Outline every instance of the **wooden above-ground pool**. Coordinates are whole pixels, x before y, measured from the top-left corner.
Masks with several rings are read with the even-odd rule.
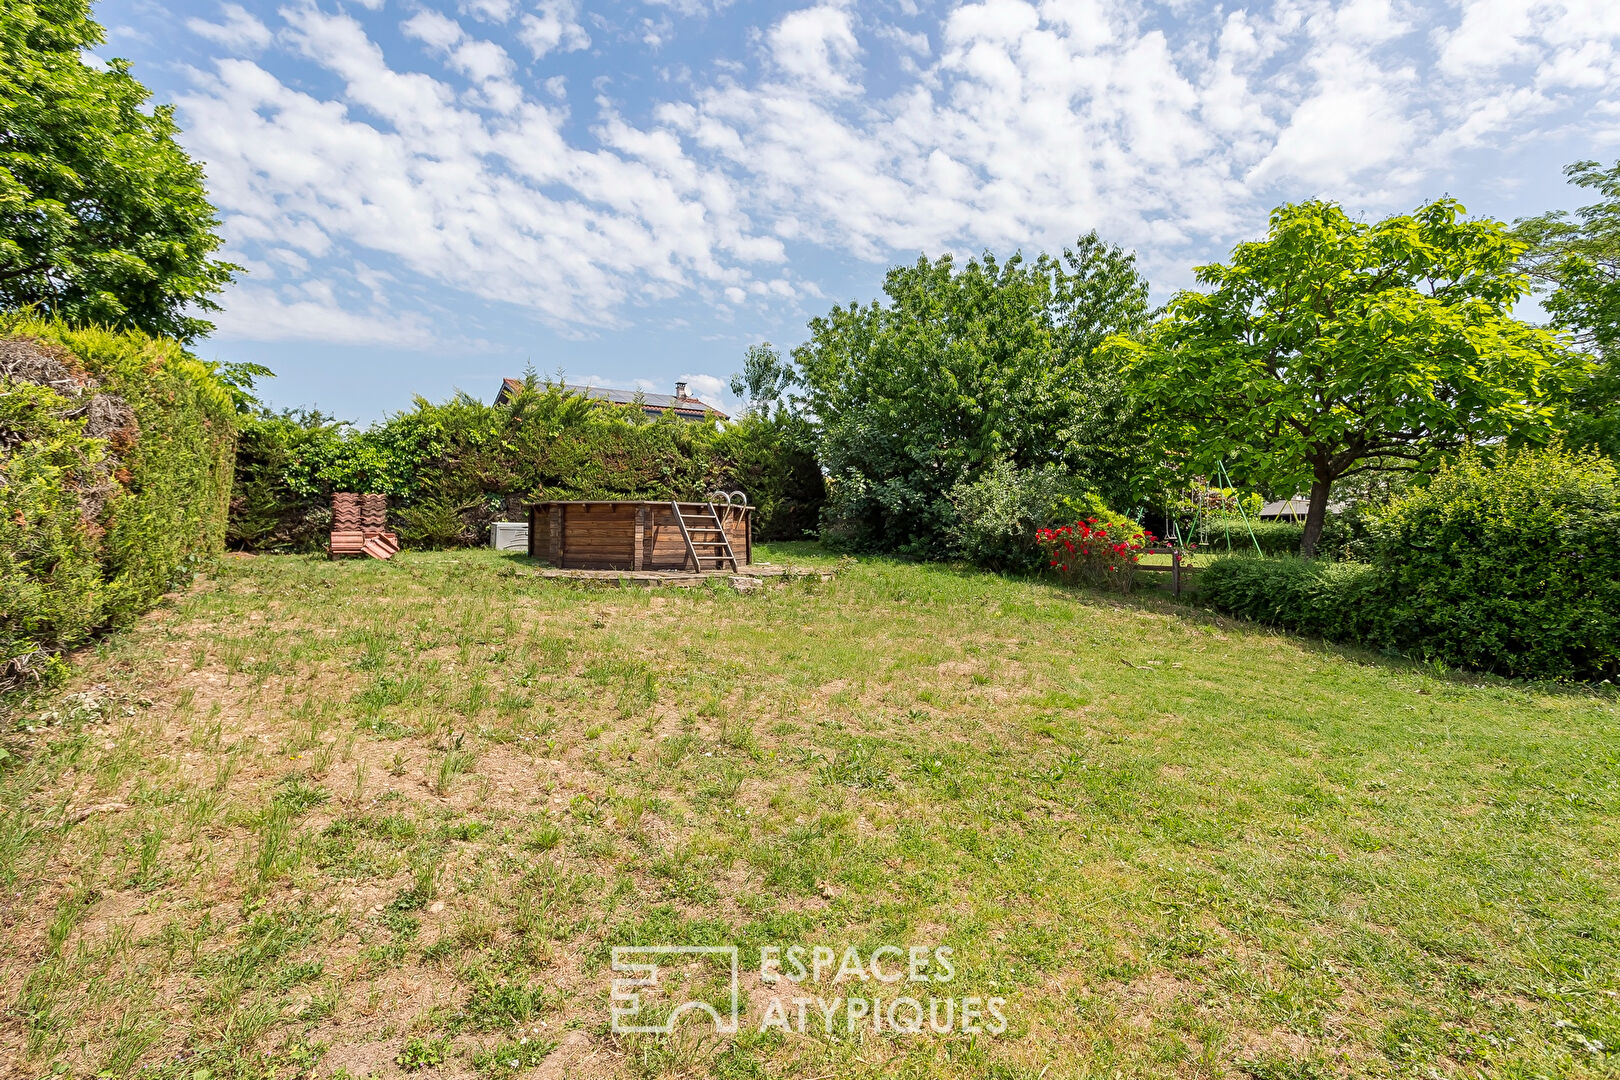
[[[720,502],[555,501],[532,504],[529,509],[529,555],[559,568],[626,571],[665,570],[732,571],[751,563],[751,507]]]

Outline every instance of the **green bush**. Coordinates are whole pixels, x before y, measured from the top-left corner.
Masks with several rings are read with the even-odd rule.
[[[223,545],[233,458],[235,407],[230,389],[210,366],[188,355],[175,343],[134,332],[68,328],[62,324],[12,316],[0,330],[0,588],[0,678],[12,683],[45,655],[83,643],[99,627],[125,625]]]
[[[1036,531],[1052,525],[1069,524],[1088,514],[1112,516],[1099,498],[1089,492],[1083,482],[1056,466],[1022,469],[1004,459],[991,464],[975,479],[959,482],[948,494],[956,515],[951,527],[952,553],[978,565],[996,570],[1029,572],[1041,569],[1049,561],[1036,540]]]
[[[316,551],[326,546],[331,523],[330,503],[321,490],[294,489],[288,477],[296,465],[311,460],[329,460],[333,455],[328,445],[342,440],[342,426],[317,413],[297,411],[276,415],[250,415],[240,418],[227,541],[233,549],[261,551]]]
[[[755,537],[762,540],[797,540],[815,535],[826,496],[825,480],[815,456],[815,429],[805,418],[782,412],[771,416],[755,412],[719,430],[714,449],[722,464],[722,487],[744,490],[754,507]]]
[[[238,467],[243,478],[232,501],[231,543],[250,550],[308,550],[323,547],[330,527],[329,497],[333,491],[377,492],[390,497],[390,522],[407,542],[429,548],[482,543],[495,520],[524,520],[526,503],[556,499],[699,499],[715,489],[742,490],[754,506],[757,539],[800,539],[818,520],[825,488],[813,455],[808,422],[789,414],[747,417],[723,428],[621,409],[536,383],[504,403],[489,406],[463,394],[438,404],[418,399],[413,409],[362,430],[307,412],[259,416],[244,424]]]
[[[1517,677],[1596,679],[1620,674],[1620,472],[1612,460],[1595,454],[1551,449],[1513,453],[1494,466],[1472,454],[1439,471],[1427,486],[1409,491],[1372,515],[1373,556],[1382,573],[1385,610],[1397,646],[1414,655]]]
[[[1200,597],[1217,609],[1298,632],[1399,650],[1409,656],[1516,677],[1596,680],[1620,674],[1620,470],[1607,457],[1549,449],[1511,453],[1494,466],[1472,454],[1441,470],[1427,483],[1367,512],[1365,549],[1371,552],[1372,564],[1286,559],[1232,558],[1217,560],[1197,576]]]
[[[1300,558],[1296,556],[1260,557],[1250,554],[1217,559],[1195,576],[1200,600],[1219,610],[1266,625],[1338,641],[1376,642],[1379,636],[1377,586],[1379,573],[1369,565]]]
[[[1262,554],[1269,555],[1294,555],[1298,553],[1304,532],[1303,523],[1287,521],[1250,521],[1249,526]],[[1244,547],[1253,547],[1247,543],[1247,530],[1243,530]],[[1237,528],[1242,529],[1242,523],[1238,523]],[[1234,536],[1234,547],[1238,541]]]
[[[1211,553],[1281,555],[1297,554],[1303,534],[1303,524],[1287,521],[1260,521],[1251,517],[1247,522],[1234,513],[1229,517],[1206,518],[1200,522],[1199,535],[1187,537],[1202,549]]]

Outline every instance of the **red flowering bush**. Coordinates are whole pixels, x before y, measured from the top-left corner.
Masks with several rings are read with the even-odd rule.
[[[1133,585],[1142,551],[1159,543],[1154,534],[1129,520],[1106,521],[1093,517],[1065,526],[1037,530],[1036,541],[1048,557],[1048,565],[1066,578],[1082,580],[1128,593]]]

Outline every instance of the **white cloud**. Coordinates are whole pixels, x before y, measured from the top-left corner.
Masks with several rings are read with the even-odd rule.
[[[214,23],[198,18],[187,19],[186,26],[191,32],[233,52],[255,52],[263,49],[270,44],[272,37],[268,27],[239,4],[227,3],[221,6],[222,22]]]
[[[593,47],[573,0],[464,0],[465,24],[438,10],[418,10],[401,25],[429,59],[409,48],[389,56],[356,19],[303,4],[284,8],[275,32],[235,6],[195,31],[231,50],[280,48],[340,87],[323,97],[246,59],[220,59],[179,102],[188,140],[204,160],[233,245],[283,275],[372,261],[442,289],[521,306],[570,334],[624,323],[639,308],[678,295],[703,299],[720,320],[750,306],[779,308],[822,293],[800,267],[818,249],[878,262],[936,251],[1055,247],[1087,229],[1145,249],[1154,272],[1254,232],[1276,201],[1326,193],[1366,211],[1404,206],[1459,153],[1509,145],[1556,123],[1563,138],[1620,139],[1620,5],[1600,0],[1471,0],[1455,9],[1395,0],[1274,0],[1231,11],[1180,3],[1165,10],[1091,0],[979,0],[885,24],[877,6],[819,2],[785,12],[749,36],[757,69],[728,58],[668,77],[664,100],[617,102],[612,68],[603,68],[592,115],[576,117],[555,57]],[[637,14],[600,32],[603,50],[655,31]],[[702,15],[715,5],[683,0],[663,5],[672,14]],[[276,310],[322,300],[275,291]],[[689,24],[658,24],[659,46]],[[240,290],[230,303],[262,302],[265,293]]]
[[[570,0],[545,0],[534,14],[525,15],[518,35],[537,60],[554,51],[572,52],[588,48],[591,42],[588,34],[579,21],[578,5]]]
[[[341,80],[344,89],[336,100],[322,100],[290,87],[251,61],[225,60],[180,104],[191,144],[205,161],[233,243],[275,243],[318,259],[353,250],[386,256],[416,275],[483,297],[527,306],[553,324],[612,325],[625,304],[745,281],[749,263],[779,263],[784,257],[779,241],[754,235],[734,190],[697,170],[667,133],[641,132],[609,119],[601,131],[608,148],[587,152],[570,147],[559,132],[565,113],[522,96],[492,117],[441,79],[389,69],[379,49],[349,17],[298,8],[286,12],[288,42],[303,56]],[[462,60],[471,42],[442,21],[418,17],[410,22],[410,32],[448,54],[452,66],[477,75],[476,65]]]
[[[216,327],[210,338],[217,341],[309,341],[337,345],[377,345],[419,350],[432,348],[439,342],[428,321],[416,313],[400,313],[338,300],[329,293],[307,297],[290,297],[253,283],[234,287],[226,310],[213,316]]]
[[[444,53],[462,41],[465,35],[459,23],[437,11],[423,10],[402,24],[401,29],[406,35],[422,42],[438,52]]]
[[[844,95],[858,91],[854,61],[860,50],[848,12],[830,4],[789,13],[770,30],[768,38],[773,60],[788,77],[814,91]]]

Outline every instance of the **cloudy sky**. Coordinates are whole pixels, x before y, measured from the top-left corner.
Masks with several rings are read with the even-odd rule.
[[[751,341],[800,342],[806,319],[838,302],[875,297],[885,266],[922,253],[1056,249],[1089,228],[1138,251],[1159,296],[1188,283],[1190,267],[1261,231],[1271,205],[1320,194],[1370,217],[1451,193],[1476,213],[1509,218],[1581,201],[1562,182],[1560,166],[1579,157],[1620,157],[1620,3],[1609,0],[1139,2],[884,0],[820,4],[701,0],[269,0],[104,0],[109,55],[129,57],[159,100],[175,103],[189,149],[205,163],[233,260],[246,267],[203,354],[272,366],[268,398],[365,420],[459,388],[488,399],[502,375],[563,369],[570,380],[666,391],[682,376],[724,406],[723,383]]]

